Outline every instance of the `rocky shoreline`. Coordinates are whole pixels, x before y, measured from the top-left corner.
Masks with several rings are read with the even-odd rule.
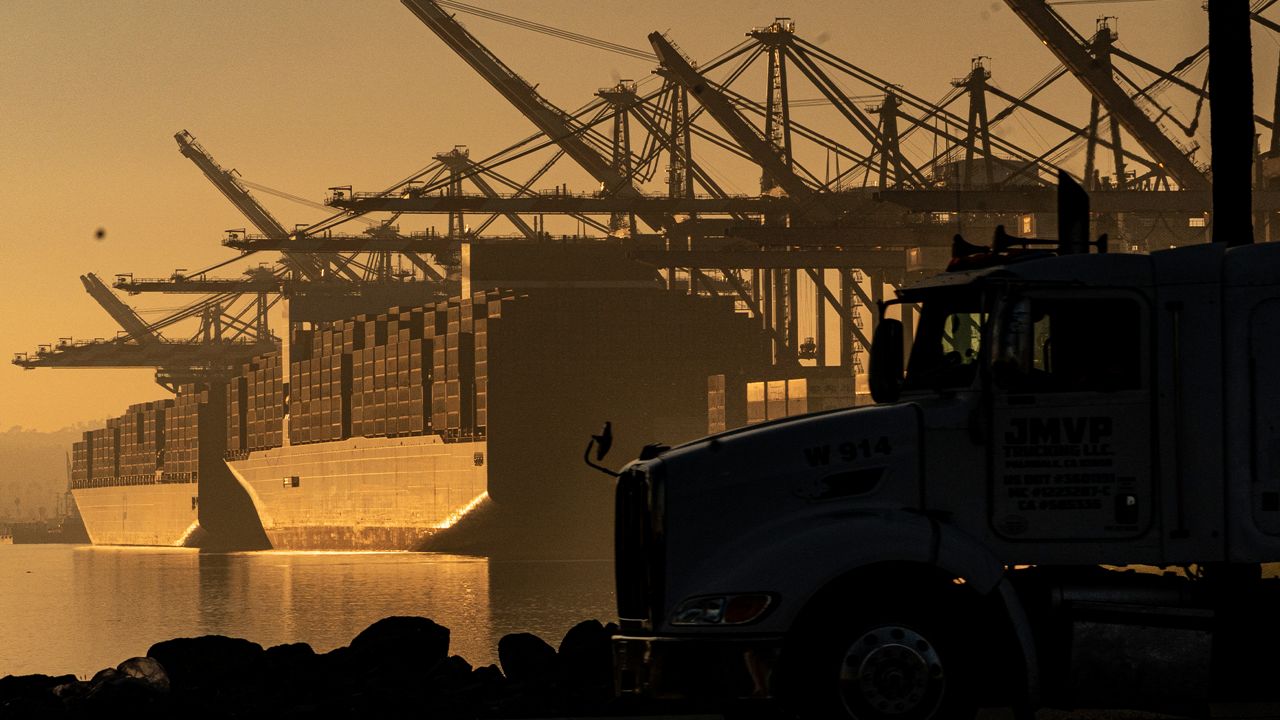
[[[249,640],[215,635],[168,640],[153,645],[144,657],[132,658],[82,681],[73,676],[28,675],[0,677],[0,718],[96,718],[126,715],[131,718],[271,718],[342,717],[514,718],[621,715],[638,711],[614,698],[609,639],[618,627],[595,620],[583,621],[568,631],[557,649],[532,633],[506,634],[498,643],[499,666],[472,667],[464,658],[449,654],[450,629],[423,617],[390,617],[377,621],[355,637],[349,645],[319,654],[304,642],[265,648]]]

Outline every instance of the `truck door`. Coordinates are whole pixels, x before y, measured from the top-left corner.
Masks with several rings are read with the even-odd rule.
[[[1250,325],[1250,371],[1251,395],[1253,406],[1251,431],[1253,451],[1253,511],[1255,524],[1262,531],[1271,535],[1280,535],[1280,300],[1269,300],[1258,305],[1253,312]]]
[[[1019,307],[1017,322],[1026,356],[1015,371],[1003,372],[993,364],[991,443],[991,527],[1009,541],[1132,539],[1146,532],[1153,516],[1151,383],[1149,364],[1149,331],[1141,295],[1065,294],[1026,296]]]

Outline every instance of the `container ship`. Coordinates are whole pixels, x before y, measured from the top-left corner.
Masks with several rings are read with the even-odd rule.
[[[556,556],[608,553],[612,530],[611,485],[580,462],[585,440],[611,420],[619,457],[634,456],[651,441],[676,442],[704,435],[708,428],[708,377],[720,372],[734,378],[763,375],[773,366],[769,336],[728,298],[700,297],[655,286],[651,270],[628,269],[611,278],[609,267],[644,268],[634,263],[579,262],[589,282],[530,274],[537,262],[562,271],[573,264],[547,248],[531,248],[527,263],[505,250],[502,264],[485,272],[480,262],[468,269],[496,287],[434,303],[323,321],[295,322],[280,350],[258,356],[225,381],[183,388],[174,402],[139,405],[77,444],[75,496],[94,543],[183,544],[234,549],[357,550],[450,550],[446,538],[478,513],[496,518],[500,547],[486,547],[484,555],[543,547]]]
[[[228,386],[228,467],[249,497],[273,549],[412,549],[455,521],[487,496],[487,469],[483,425],[476,427],[473,324],[467,323],[467,350],[462,350],[460,312],[471,302],[400,309],[298,329],[285,352],[265,354],[246,366]],[[464,358],[469,370],[458,371]],[[291,356],[286,374],[284,354]]]
[[[73,443],[71,491],[90,541],[95,544],[180,546],[198,540],[199,423],[201,412],[208,404],[208,391],[185,384],[173,399],[131,405],[124,415],[108,420],[105,428],[86,431],[81,442]]]
[[[579,465],[582,444],[607,418],[632,453],[653,439],[681,440],[705,432],[708,369],[745,361],[769,364],[769,346],[748,318],[734,313],[731,304],[653,289],[546,288],[524,292],[492,291],[444,303],[331,322],[295,333],[286,384],[281,354],[264,355],[230,383],[227,465],[249,497],[273,549],[429,549],[436,536],[488,501],[507,509],[538,540],[570,529],[607,548],[610,488]]]

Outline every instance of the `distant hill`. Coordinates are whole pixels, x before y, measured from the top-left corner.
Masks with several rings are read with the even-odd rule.
[[[40,432],[15,426],[0,434],[0,522],[39,520],[43,517],[52,518],[57,515],[67,483],[67,463],[72,443],[80,440],[84,431],[101,425],[98,423],[86,423],[80,426],[49,432]]]

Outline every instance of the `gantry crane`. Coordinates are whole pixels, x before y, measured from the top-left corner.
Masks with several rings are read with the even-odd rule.
[[[281,265],[251,269],[240,279],[211,278],[206,274],[227,262],[196,273],[177,271],[166,279],[139,279],[129,275],[116,276],[115,288],[131,292],[196,293],[205,297],[154,323],[146,323],[93,273],[81,277],[87,291],[123,327],[125,334],[114,339],[79,342],[68,340],[15,356],[14,362],[23,367],[156,367],[156,380],[172,390],[173,384],[227,372],[235,365],[279,344],[267,325],[268,312],[284,295],[296,299],[289,306],[291,320],[326,320],[365,310],[379,310],[390,305],[430,302],[444,295],[443,278],[415,253],[445,251],[438,240],[404,238],[386,225],[346,240],[326,235],[312,237],[301,231],[290,234],[245,188],[233,171],[222,169],[186,130],[175,134],[180,149],[264,234],[257,239],[283,253]],[[338,242],[345,247],[357,240],[367,244],[352,251],[386,255],[391,248],[401,251],[421,270],[425,281],[416,281],[384,272],[354,273],[356,253],[344,258],[331,247],[292,248],[293,244],[309,240]],[[160,336],[160,329],[198,320],[198,330],[188,338],[173,340]],[[242,230],[232,230],[224,243],[249,255],[259,248],[246,247],[252,237]]]
[[[266,307],[258,307],[250,321],[243,320],[244,310],[235,315],[225,312],[233,297],[224,294],[218,295],[157,323],[147,323],[131,308],[120,300],[95,274],[81,275],[81,280],[88,292],[124,330],[124,334],[113,338],[78,342],[68,338],[53,344],[42,346],[34,353],[17,353],[12,362],[25,369],[45,368],[156,368],[156,382],[174,392],[178,385],[227,373],[235,366],[275,347],[276,343],[265,326]],[[162,336],[160,329],[190,318],[198,318],[201,326],[193,338],[173,340]]]
[[[1169,173],[1186,192],[1158,193],[1120,189],[1097,196],[1095,211],[1207,210],[1208,194],[1176,175],[1166,158],[1148,148],[1143,135],[1124,125],[1155,159],[1142,158],[1099,136],[1100,112],[1088,128],[1078,128],[1032,106],[1028,94],[1013,96],[986,82],[988,70],[977,62],[963,84],[971,103],[968,121],[945,108],[961,94],[934,105],[803,40],[785,18],[750,33],[758,47],[733,51],[728,58],[763,50],[769,59],[767,98],[758,103],[728,87],[742,67],[720,84],[707,79],[708,71],[726,58],[701,67],[659,67],[664,89],[643,96],[622,82],[597,94],[609,109],[588,120],[556,108],[473,37],[433,0],[403,0],[404,4],[537,126],[544,135],[601,183],[600,193],[540,195],[529,190],[533,183],[503,183],[515,192],[501,195],[483,179],[475,183],[479,194],[461,193],[461,181],[494,174],[492,165],[444,153],[435,159],[449,176],[441,181],[329,203],[352,211],[290,233],[256,201],[234,171],[222,169],[185,131],[176,136],[180,147],[263,235],[231,231],[224,244],[247,253],[272,249],[286,253],[282,267],[258,269],[239,279],[212,278],[205,271],[159,280],[118,278],[117,289],[212,294],[177,315],[201,320],[201,333],[191,341],[166,342],[158,333],[172,318],[148,326],[98,281],[91,291],[127,331],[111,352],[143,357],[142,345],[192,345],[172,352],[194,356],[211,348],[209,341],[238,328],[246,344],[271,342],[264,323],[268,296],[288,295],[313,302],[315,319],[361,311],[364,305],[411,303],[441,292],[440,276],[419,256],[456,251],[465,211],[507,215],[525,242],[542,236],[516,213],[610,214],[615,231],[631,215],[666,233],[665,244],[631,244],[633,256],[664,268],[684,268],[711,293],[718,287],[702,270],[718,272],[765,321],[773,333],[794,334],[795,272],[805,271],[817,286],[819,311],[829,303],[847,318],[854,294],[871,303],[856,283],[842,281],[839,299],[827,289],[819,268],[838,268],[846,280],[852,267],[901,276],[904,254],[943,236],[943,227],[879,227],[866,219],[871,193],[848,192],[845,180],[864,170],[863,187],[916,212],[959,210],[983,213],[1051,212],[1054,197],[1038,178],[1054,167],[1051,154],[1079,138],[1112,150],[1119,159]],[[866,153],[805,127],[790,116],[785,76],[790,66],[810,80],[871,146]],[[765,183],[783,191],[749,198],[727,196],[693,160],[689,147],[692,136],[760,165]],[[329,229],[355,215],[374,211],[448,213],[456,218],[450,235],[400,235],[388,222],[361,235],[333,235]],[[990,128],[1015,109],[1026,109],[1072,133],[1068,139],[1041,155],[1029,153],[992,133]],[[793,161],[792,136],[819,143],[836,154],[837,173],[825,182]],[[983,162],[988,187],[938,191],[937,165],[964,152],[963,185],[975,186],[972,163]],[[877,107],[861,109],[817,64],[826,63],[872,87],[883,99]],[[677,239],[675,215],[683,213],[700,222],[706,214],[728,214],[729,221],[716,221],[725,238]],[[666,197],[642,195],[639,188],[658,151],[670,153]],[[924,130],[947,143],[923,163],[906,158],[900,140]],[[1096,59],[1100,53],[1040,2],[1007,0],[1011,6],[1045,10],[1072,47]],[[1013,188],[993,181],[995,153],[1033,180]],[[399,252],[421,271],[426,283],[392,275],[386,256]],[[628,120],[637,120],[649,135],[638,155],[632,148]],[[247,321],[227,308],[240,295],[256,296]],[[704,111],[724,127],[728,140],[693,122]],[[988,119],[982,106],[988,93],[1011,103]],[[342,253],[377,253],[384,261],[361,264]],[[796,227],[772,226],[759,220],[789,215]],[[51,346],[41,362],[74,361]],[[1259,210],[1275,210],[1280,204],[1268,194],[1255,203]],[[1097,92],[1094,99],[1123,124],[1123,116]],[[613,137],[602,137],[594,125],[613,120]],[[763,275],[781,270],[792,273],[781,285]],[[1169,73],[1161,80],[1196,89]],[[737,273],[755,272],[749,289]],[[720,99],[718,116],[708,105],[707,97]],[[763,121],[763,133],[750,122],[752,114]],[[78,357],[105,352],[102,343]],[[1171,140],[1175,155],[1195,167]],[[710,196],[694,195],[696,181]],[[688,95],[693,94],[701,108],[691,109]],[[857,328],[845,328],[844,337],[858,336]],[[667,58],[683,59],[672,45]],[[853,162],[840,172],[840,158]],[[156,364],[159,350],[147,349]],[[879,182],[866,183],[873,170]]]
[[[787,160],[782,157],[779,150],[746,121],[733,105],[702,75],[658,32],[648,36],[661,64],[684,87],[689,90],[712,117],[751,158],[773,182],[786,191],[800,216],[814,223],[833,223],[838,216],[822,197],[797,176]]]
[[[866,209],[866,197],[844,197],[792,168],[788,134],[796,125],[788,116],[784,74],[789,51],[800,70],[869,142],[872,151],[837,177],[877,162],[881,188],[929,188],[938,181],[922,172],[959,147],[966,154],[962,184],[974,187],[969,175],[979,156],[987,169],[980,190],[997,198],[995,203],[986,195],[965,206],[968,212],[1012,214],[1051,211],[1055,203],[1046,179],[1060,169],[1046,160],[1048,153],[1037,156],[993,135],[989,128],[1014,109],[1032,109],[1026,97],[1007,96],[993,86],[976,81],[989,79],[989,71],[978,61],[963,86],[971,100],[968,120],[906,92],[798,38],[793,38],[793,26],[777,22],[750,34],[770,51],[770,94],[762,106],[724,87],[718,88],[723,95],[721,118],[737,116],[729,141],[717,145],[761,164],[766,179],[776,174],[791,181],[785,193],[786,205],[770,204],[770,195],[756,198],[695,197],[687,190],[689,173],[682,174],[677,162],[688,159],[687,150],[670,138],[691,130],[692,122],[680,128],[674,120],[689,109],[672,107],[667,125],[640,122],[673,157],[667,199],[641,195],[604,197],[600,196],[508,197],[385,193],[340,199],[333,205],[359,211],[426,212],[487,211],[609,213],[732,213],[762,217],[789,211],[802,222],[829,224],[837,217]],[[571,139],[560,146],[586,150],[578,155],[595,158],[597,173],[609,162],[617,176],[635,171],[616,149],[612,160],[585,141],[592,127],[553,107],[431,1],[405,0],[405,4],[537,125]],[[795,239],[780,245],[822,247],[829,251],[856,246],[860,235],[868,242],[884,232],[842,232],[834,228],[762,228],[748,224],[728,229],[730,235],[761,241],[764,237]],[[1193,192],[1158,198],[1147,192],[1112,192],[1098,210],[1125,211],[1207,208],[1207,196]],[[879,123],[871,122],[818,66],[820,61],[884,91]],[[700,267],[722,269],[736,262],[709,247],[698,250],[678,248],[669,236],[667,249],[636,251],[666,256],[662,266],[674,267],[678,253],[694,274]],[[923,129],[950,143],[927,164],[904,163],[898,139]],[[614,107],[614,148],[629,146],[623,115],[644,106],[619,86],[597,93]],[[703,95],[710,86],[704,68],[673,84],[686,94],[692,85]],[[1007,188],[992,170],[997,152],[1010,168],[1007,176],[1031,179]],[[1010,101],[1010,108],[989,118],[983,106],[987,91]],[[953,203],[926,197],[924,203],[905,203],[918,211],[951,210]],[[753,112],[764,119],[765,132],[757,131],[742,114]],[[823,216],[817,221],[790,207],[799,199],[806,211]],[[1057,124],[1080,138],[1087,132],[1058,120]],[[679,80],[679,75],[666,66],[658,71],[664,78]],[[858,157],[845,146],[831,143],[845,157]],[[898,108],[908,104],[919,113],[914,116]],[[1117,145],[1112,148],[1126,158],[1135,157]],[[814,132],[809,139],[831,140]],[[905,132],[898,131],[898,120],[906,124]],[[547,122],[547,117],[566,120],[560,123]],[[953,188],[942,193],[954,199]]]

